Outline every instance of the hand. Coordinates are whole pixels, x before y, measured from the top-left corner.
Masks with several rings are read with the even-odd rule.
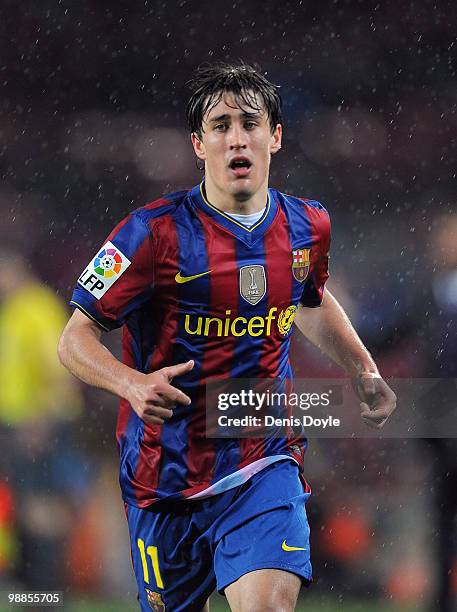
[[[396,407],[396,395],[383,379],[379,376],[374,376],[371,372],[366,372],[359,375],[353,380],[355,389],[359,397],[362,401],[360,404],[362,420],[370,427],[376,429],[381,429]]]
[[[187,362],[163,368],[155,372],[148,374],[140,374],[129,384],[126,397],[136,414],[146,423],[150,425],[162,425],[166,419],[172,418],[173,410],[177,403],[187,405],[191,402],[190,398],[180,390],[170,384],[174,377],[182,375],[193,369],[195,361],[191,360]]]

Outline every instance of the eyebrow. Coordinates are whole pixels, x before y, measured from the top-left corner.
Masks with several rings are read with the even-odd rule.
[[[230,115],[226,113],[221,115],[220,115],[209,120],[208,123],[212,123],[226,120],[231,119],[231,115]],[[243,118],[260,118],[262,113],[258,112],[253,113],[243,112],[241,114]]]

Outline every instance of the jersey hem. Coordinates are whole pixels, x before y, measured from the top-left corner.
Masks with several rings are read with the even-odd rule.
[[[203,499],[212,497],[218,494],[242,485],[258,473],[277,462],[290,460],[298,464],[294,456],[283,454],[267,456],[241,465],[237,470],[220,479],[208,487],[200,491],[187,496],[187,499]]]
[[[270,455],[270,457],[278,458],[264,465],[258,470],[249,475],[248,479],[238,482],[234,478],[234,484],[226,489],[218,490],[208,495],[204,495],[207,489],[212,489],[218,483],[207,482],[179,491],[171,493],[163,497],[158,497],[151,499],[139,500],[122,494],[122,498],[124,502],[131,506],[143,509],[153,507],[157,504],[181,503],[202,501],[243,485],[247,482],[255,475],[275,463],[283,461],[292,461],[300,470],[300,465],[297,459],[291,455]],[[311,492],[308,484],[306,482],[305,492]],[[255,462],[250,462],[243,467],[248,467]],[[229,477],[224,477],[222,480]],[[240,470],[237,470],[234,474]]]

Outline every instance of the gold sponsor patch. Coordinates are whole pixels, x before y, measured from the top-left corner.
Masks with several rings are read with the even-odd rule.
[[[244,266],[240,268],[240,277],[239,281],[240,287],[240,294],[246,301],[252,305],[259,303],[266,293],[266,279],[264,267],[261,265],[252,265],[248,266]]]

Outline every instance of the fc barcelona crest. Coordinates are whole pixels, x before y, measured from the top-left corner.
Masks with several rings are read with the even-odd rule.
[[[150,607],[153,612],[166,612],[165,605],[160,594],[149,589],[145,588],[146,593],[148,601]]]
[[[303,282],[306,278],[308,274],[310,266],[310,247],[305,249],[296,249],[292,251],[292,270],[294,278],[299,282]]]
[[[240,294],[246,301],[252,305],[256,305],[264,296],[266,292],[266,279],[264,267],[261,265],[252,265],[248,266],[244,266],[240,268]]]

